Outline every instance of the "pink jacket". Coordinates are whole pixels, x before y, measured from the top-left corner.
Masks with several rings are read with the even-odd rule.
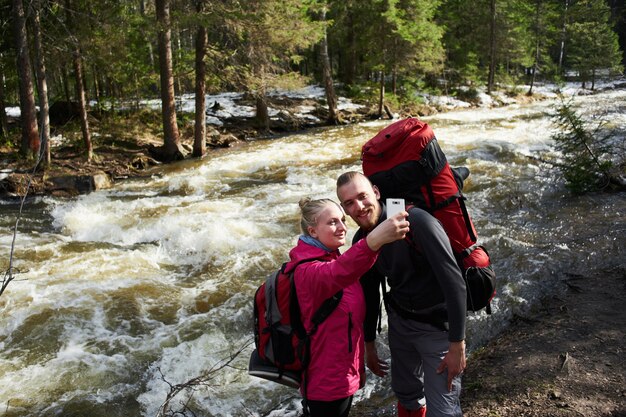
[[[359,278],[373,266],[379,254],[368,247],[365,239],[361,239],[342,255],[338,251],[330,253],[299,240],[297,246],[290,251],[290,261],[285,269],[287,273],[295,269],[294,276],[297,296],[300,304],[303,324],[308,332],[312,327],[311,318],[322,302],[344,288],[343,296],[338,306],[320,326],[311,341],[311,359],[308,369],[306,386],[308,399],[322,401],[332,401],[353,395],[359,388],[361,374],[365,372],[364,353],[363,323],[365,316],[365,301]],[[298,263],[309,259],[316,259],[311,262]]]

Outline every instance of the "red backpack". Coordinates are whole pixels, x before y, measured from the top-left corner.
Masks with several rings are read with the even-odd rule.
[[[307,333],[302,323],[299,303],[297,298],[293,272],[286,274],[284,271],[286,263],[281,268],[269,275],[264,283],[257,289],[254,299],[254,332],[256,349],[252,353],[249,364],[249,374],[255,376],[293,387],[298,388],[303,379],[302,374],[306,369],[310,358],[309,345],[311,336],[316,332],[319,325],[332,313],[339,303],[343,294],[343,289],[323,302],[312,318],[313,328]]]
[[[362,162],[363,172],[380,191],[382,202],[389,198],[405,198],[407,206],[416,206],[429,212],[440,221],[450,240],[451,245],[466,280],[468,292],[468,310],[477,311],[486,307],[489,314],[491,311],[490,302],[495,294],[495,274],[491,266],[489,255],[483,246],[477,245],[477,234],[464,202],[465,198],[462,193],[463,180],[470,174],[467,167],[452,169],[439,145],[432,129],[428,124],[415,118],[408,118],[393,123],[382,130],[362,146]]]

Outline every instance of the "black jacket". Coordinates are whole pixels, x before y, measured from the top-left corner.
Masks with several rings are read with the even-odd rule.
[[[466,296],[466,287],[460,269],[453,254],[448,237],[439,221],[427,212],[418,208],[409,208],[410,235],[407,239],[387,244],[382,247],[376,264],[361,279],[366,301],[367,311],[364,327],[366,341],[375,340],[376,323],[378,319],[380,301],[379,290],[381,280],[386,276],[390,289],[388,296],[396,307],[420,315],[431,317],[439,317],[446,321],[449,328],[449,341],[465,340]],[[359,228],[352,242],[357,241],[365,235]],[[380,221],[386,218],[385,206]]]

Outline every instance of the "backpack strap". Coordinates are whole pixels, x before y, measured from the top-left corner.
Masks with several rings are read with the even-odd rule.
[[[302,322],[301,310],[297,295],[294,275],[296,267],[301,263],[308,262],[313,260],[301,261],[290,273],[289,276],[291,289],[290,292],[290,315],[292,328],[300,341],[296,352],[300,359],[303,368],[302,375],[302,391],[303,397],[302,404],[305,415],[308,415],[308,410],[306,394],[307,392],[307,379],[308,367],[311,355],[311,340],[313,335],[317,332],[319,325],[325,321],[336,308],[339,304],[343,295],[343,288],[332,296],[324,301],[318,309],[314,313],[311,319],[313,326],[311,330],[307,332]],[[281,270],[284,271],[286,263]]]
[[[301,314],[301,310],[297,296],[294,276],[295,266],[293,270],[289,275],[291,289],[290,290],[290,315],[292,327],[300,339],[304,339],[313,335],[317,332],[318,326],[326,320],[339,304],[343,295],[343,289],[340,290],[332,296],[325,300],[321,305],[314,313],[311,319],[313,326],[311,331],[307,332],[302,322]],[[299,263],[296,267],[302,263],[312,261],[314,260],[308,260]],[[286,264],[284,264],[282,270],[284,271]]]
[[[459,202],[463,215],[467,230],[470,236],[470,238],[474,243],[477,242],[477,237],[475,233],[474,232],[472,225],[467,208],[466,209],[465,200],[466,199],[462,194],[460,190],[459,189],[459,193],[460,197],[458,198]]]

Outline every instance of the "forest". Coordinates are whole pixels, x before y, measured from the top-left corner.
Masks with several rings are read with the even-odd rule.
[[[481,85],[489,92],[524,83],[530,96],[536,82],[574,80],[593,90],[596,78],[623,72],[626,31],[623,2],[618,0],[311,0],[157,0],[153,2],[101,0],[0,0],[0,140],[22,158],[33,159],[40,155],[45,163],[50,164],[50,110],[53,106],[69,108],[78,116],[82,151],[89,162],[94,154],[88,114],[98,112],[110,113],[137,110],[141,99],[152,98],[161,99],[162,138],[161,159],[167,161],[185,157],[180,145],[181,116],[177,117],[176,98],[186,94],[195,94],[193,157],[201,157],[206,151],[205,94],[228,91],[244,92],[256,105],[255,125],[262,130],[269,128],[267,93],[273,90],[316,84],[325,86],[328,124],[341,123],[341,115],[337,110],[337,89],[347,97],[368,99],[377,103],[381,116],[387,104],[405,107],[420,101],[420,92],[471,97]],[[19,126],[7,117],[6,107],[20,105]]]

